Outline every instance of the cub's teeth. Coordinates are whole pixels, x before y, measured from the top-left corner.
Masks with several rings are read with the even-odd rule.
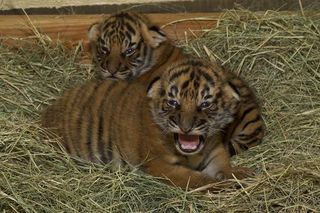
[[[189,150],[193,150],[197,148],[197,145],[191,144],[181,144],[182,149]]]

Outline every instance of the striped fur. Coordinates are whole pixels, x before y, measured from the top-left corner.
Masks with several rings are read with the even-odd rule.
[[[229,124],[239,108],[240,101],[238,95],[233,88],[223,81],[220,76],[203,62],[199,60],[187,60],[166,70],[162,77],[157,77],[152,81],[147,90],[144,82],[137,81],[129,83],[124,81],[93,81],[68,91],[52,105],[45,110],[42,116],[42,123],[45,128],[49,128],[61,138],[66,150],[74,156],[85,160],[100,163],[110,163],[116,165],[128,164],[154,176],[167,178],[166,182],[177,186],[194,188],[228,178],[232,178],[232,173],[239,178],[243,178],[251,174],[248,169],[230,166],[229,160],[230,156],[226,151],[223,142],[224,133],[218,130]],[[195,100],[204,99],[215,101],[219,110],[210,112],[209,120],[206,110],[199,110]],[[197,142],[197,146],[185,153],[176,143],[184,142],[192,137]],[[175,97],[180,103],[181,110],[173,113],[169,109],[167,100],[169,96]],[[176,117],[168,117],[168,113]],[[208,129],[207,121],[211,122]],[[172,85],[178,88],[172,89]],[[185,83],[188,78],[189,84]]]
[[[261,116],[261,110],[256,98],[253,92],[243,80],[232,75],[229,80],[229,84],[237,91],[241,98],[241,103],[240,108],[237,113],[234,122],[225,129],[226,135],[224,141],[226,148],[231,156],[238,154],[250,148],[258,145],[261,143],[265,133],[265,127],[264,122]]]
[[[101,75],[103,78],[124,79],[129,80],[138,79],[139,82],[147,85],[155,78],[159,77],[166,68],[177,61],[189,58],[189,56],[184,54],[166,38],[165,34],[146,17],[136,13],[120,13],[113,15],[99,23],[92,25],[89,31],[89,36],[95,63],[100,67]],[[221,78],[224,78],[229,84],[241,97],[241,106],[236,115],[235,121],[223,130],[227,133],[224,139],[226,148],[231,156],[240,153],[249,148],[260,144],[264,135],[264,125],[260,113],[260,109],[258,105],[254,94],[243,80],[215,65],[213,65],[221,74]],[[134,53],[129,57],[125,57],[122,52],[126,50],[132,43],[137,44]],[[149,37],[152,35],[155,40],[153,40]],[[110,67],[110,69],[104,69],[103,67]],[[120,47],[124,47],[120,52]],[[108,72],[113,69],[115,71]]]
[[[190,59],[183,63],[176,65],[164,76],[163,84],[157,87],[171,89],[167,91],[158,90],[158,95],[161,97],[156,108],[162,110],[158,111],[153,111],[156,121],[165,131],[172,132],[181,132],[181,126],[185,125],[184,129],[192,129],[191,134],[198,134],[207,137],[213,135],[217,132],[223,132],[223,140],[226,149],[231,156],[242,152],[261,143],[265,130],[264,123],[262,119],[259,105],[253,92],[243,80],[215,64],[206,63],[197,59]],[[175,110],[170,107],[167,101],[171,101],[182,102],[181,108]],[[177,125],[182,112],[186,115],[182,117],[188,117],[181,125]],[[229,99],[230,95],[223,94],[233,94],[233,98]],[[164,122],[170,120],[172,122]]]
[[[150,22],[150,21],[147,17],[140,14],[129,12],[122,12],[110,16],[99,23],[96,23],[91,26],[88,34],[93,57],[93,61],[97,66],[100,74],[102,78],[125,79],[130,80],[148,71],[153,68],[171,53],[173,46],[164,33],[159,27]]]

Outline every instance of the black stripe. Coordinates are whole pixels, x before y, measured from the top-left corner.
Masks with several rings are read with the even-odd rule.
[[[92,105],[90,103],[94,97],[95,95],[96,90],[99,88],[100,84],[95,84],[93,90],[90,94],[88,98],[83,104],[81,107],[80,114],[79,112],[79,117],[77,120],[79,133],[78,136],[79,136],[78,141],[81,142],[82,142],[81,133],[81,128],[87,117],[85,116],[84,115],[85,111],[88,110],[89,120],[92,119],[92,116],[90,112],[90,107],[87,106],[90,105],[88,106]],[[91,146],[91,133],[89,136],[87,136],[87,142],[86,140],[87,148],[91,147],[90,148],[92,152]],[[87,133],[90,131],[92,134],[92,122],[89,122],[88,127]]]
[[[228,149],[230,156],[233,156],[237,154],[235,149],[232,143],[231,142],[230,140],[228,143]]]
[[[113,29],[111,30],[108,32],[107,31],[107,36],[110,37],[111,37],[117,32]],[[115,37],[114,37],[110,40],[114,41],[115,39]]]
[[[243,120],[247,114],[248,114],[253,110],[257,108],[254,106],[247,108],[243,113],[240,119],[241,120]]]
[[[114,107],[113,109],[120,108],[120,113],[117,113],[117,109],[112,112],[110,112],[111,116],[110,115],[109,128],[109,134],[108,153],[108,157],[112,159],[113,157],[113,143],[112,138],[114,138],[117,140],[116,145],[118,141],[118,143],[123,141],[121,137],[124,134],[119,134],[119,131],[114,131],[112,131],[115,124],[114,119],[118,120],[121,115],[124,111],[125,110],[121,110],[124,108],[124,105],[128,104],[125,100],[127,99],[132,97],[132,94],[128,88],[129,86],[129,84],[128,84],[124,87],[123,87],[119,93],[122,96],[118,99],[117,100],[117,104],[116,108]],[[117,150],[121,158],[121,162],[123,162],[122,154],[120,149]],[[122,105],[119,105],[121,101],[123,101]],[[121,127],[117,126],[117,130],[121,128]],[[114,116],[114,115],[119,115],[115,117]],[[122,131],[120,131],[120,132],[124,132]]]
[[[213,84],[214,82],[213,78],[207,73],[201,70],[199,70],[199,74],[203,76],[210,84]]]
[[[247,141],[246,144],[247,147],[250,147],[254,145],[255,143],[259,141],[260,144],[262,141],[260,138],[254,138],[250,141]]]
[[[133,27],[129,24],[126,25],[128,31],[132,34],[135,35],[136,33],[136,32]]]
[[[149,54],[149,56],[150,57],[147,57],[148,51],[148,47],[149,46],[145,45],[143,47],[143,56],[147,59],[144,61],[146,64],[146,61],[149,61],[151,56],[150,55],[151,55],[153,54]]]
[[[193,70],[190,75],[190,80],[192,81],[195,77],[195,71]]]
[[[210,158],[208,161],[206,161],[207,157],[207,155],[205,158],[200,164],[197,168],[198,171],[202,171],[207,168],[208,165],[212,162],[215,157]]]
[[[187,80],[182,84],[181,89],[183,90],[187,88],[185,87],[189,87],[188,86],[190,82],[191,81]]]
[[[156,32],[165,37],[166,35],[162,32],[158,26],[152,26],[148,28],[150,29],[149,30],[155,31]]]
[[[105,23],[102,29],[102,30],[104,33],[108,33],[108,30],[110,26],[114,24],[114,22],[107,22],[109,23]]]
[[[93,160],[93,158],[94,154],[93,156],[92,143],[92,129],[93,119],[92,114],[88,108],[89,114],[89,122],[87,132],[87,147],[89,155],[89,158],[92,162]]]
[[[165,90],[161,89],[161,91],[159,93],[160,97],[164,97],[166,93],[165,94]]]
[[[103,134],[104,120],[103,116],[100,115],[99,118],[98,136],[98,151],[100,155],[101,161],[104,163],[109,163],[109,162],[104,152],[104,143],[102,141],[102,137],[104,133]]]
[[[242,148],[240,149],[245,151],[249,149],[249,147],[245,144],[243,144],[239,143],[239,147]]]
[[[189,60],[188,63],[190,65],[196,67],[196,68],[201,67],[204,65],[201,61],[202,60]]]
[[[211,95],[207,95],[202,98],[206,100],[212,98],[214,97]]]
[[[188,67],[184,69],[179,71],[172,74],[169,80],[169,82],[174,80],[180,76],[189,72],[189,67]],[[169,72],[176,68],[177,67],[173,67]]]
[[[143,38],[141,37],[137,44],[136,49],[139,50],[140,50],[141,46],[143,43]]]
[[[105,150],[104,135],[105,135],[104,128],[105,124],[104,123],[104,110],[108,102],[107,100],[109,95],[111,94],[113,88],[117,85],[116,81],[111,81],[113,82],[109,85],[104,94],[104,99],[102,100],[98,110],[99,116],[99,122],[98,145],[98,151],[101,157],[101,161],[104,163],[108,163],[113,159],[108,159],[104,151]],[[109,135],[109,132],[108,133]]]
[[[70,135],[72,131],[70,131],[71,129],[72,122],[70,122],[69,117],[71,113],[72,113],[75,106],[77,106],[79,101],[81,102],[81,96],[87,92],[87,91],[85,87],[86,86],[82,86],[77,88],[77,94],[74,96],[70,98],[74,98],[72,99],[72,103],[70,106],[69,110],[67,110],[66,115],[64,120],[64,124],[67,123],[67,129],[68,133],[65,133],[67,131],[64,131],[64,137],[66,138],[66,144],[70,143],[74,146],[73,142],[72,139],[72,134],[70,137]],[[74,149],[75,152],[78,157],[80,157],[78,151],[77,153],[77,149],[74,147]],[[67,138],[71,138],[71,141],[67,141]],[[68,150],[70,151],[70,149],[68,146]],[[69,136],[69,137],[67,136],[68,134]],[[79,90],[81,91],[78,91]]]
[[[149,84],[147,88],[147,93],[149,93],[149,91],[153,85],[156,81],[160,80],[160,76],[156,76],[156,77],[152,79],[152,80]]]
[[[198,81],[196,79],[193,84],[193,85],[196,91],[198,89],[200,85]]]
[[[206,85],[205,85],[203,90],[201,92],[201,94],[200,92],[202,99],[204,97],[206,93],[209,93],[210,88]]]
[[[109,135],[107,143],[108,145],[107,154],[107,158],[109,162],[112,161],[113,157],[113,144],[111,136],[112,128],[112,122],[109,122],[109,127],[108,131]],[[113,117],[111,114],[110,120],[112,120],[112,116]]]
[[[121,31],[118,31],[117,38],[118,36],[119,41],[124,40],[125,36],[125,33]],[[130,38],[130,37],[129,36],[129,38]]]
[[[221,98],[223,94],[221,90],[219,90],[215,95],[215,102],[216,100]]]
[[[100,37],[99,36],[97,40],[99,45],[100,43],[102,46],[106,44],[105,40]]]
[[[150,64],[151,64],[153,55],[153,51],[146,45],[143,46],[143,51],[144,52],[140,51],[140,56],[142,52],[143,54],[143,60],[144,58],[142,66],[138,67],[140,68],[136,70],[135,76],[139,76],[144,69],[149,68]]]
[[[129,13],[123,12],[117,14],[114,16],[118,19],[124,20],[126,19],[131,21],[135,23],[136,22],[136,18],[139,18],[137,17],[132,17]]]
[[[131,42],[131,34],[130,33],[126,31],[125,34],[125,35]]]
[[[255,123],[259,121],[260,121],[260,116],[258,115],[252,120],[247,122],[242,129],[243,130],[244,129],[249,125],[253,123]]]
[[[262,130],[262,127],[257,128],[253,133],[252,133],[248,135],[246,134],[239,134],[238,136],[240,140],[248,140],[248,139],[256,137]]]
[[[228,83],[229,85],[238,95],[239,96],[241,97],[240,91],[238,89],[230,80]]]

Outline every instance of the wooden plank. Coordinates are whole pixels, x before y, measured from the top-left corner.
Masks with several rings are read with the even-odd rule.
[[[89,0],[91,1],[85,0],[53,0],[49,1],[37,0],[15,0],[13,1],[4,1],[1,6],[1,10],[17,9],[38,8],[55,8],[75,6],[92,5],[110,5],[131,4],[152,3],[167,2],[171,2],[186,1],[184,0],[107,0],[109,1],[101,0]]]
[[[88,44],[87,35],[87,30],[91,24],[102,19],[103,15],[34,15],[30,16],[16,15],[5,15],[0,17],[0,37],[8,41],[12,38],[26,38],[35,36],[34,29],[37,29],[37,31],[48,36],[53,40],[59,40],[73,44],[83,40],[84,47],[86,48]],[[217,21],[221,15],[221,13],[181,13],[175,14],[169,13],[171,14],[148,14],[151,20],[163,28],[170,38],[174,40],[178,40],[185,39],[186,34],[190,37],[197,35],[204,29],[215,27]]]

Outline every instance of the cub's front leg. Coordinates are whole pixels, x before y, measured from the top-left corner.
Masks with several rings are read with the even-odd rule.
[[[164,181],[169,184],[183,188],[189,187],[194,189],[206,185],[219,182],[218,178],[211,177],[205,174],[200,172],[181,165],[172,164],[164,160],[158,159],[160,160],[152,160],[143,165],[145,172],[156,177],[163,177],[168,179]],[[212,191],[216,191],[226,187],[225,185],[213,186],[211,188]]]
[[[221,144],[217,144],[214,148],[210,153],[206,159],[204,159],[203,164],[204,166],[200,169],[201,173],[202,173],[208,176],[218,179],[218,180],[233,179],[233,175],[238,179],[242,179],[244,178],[253,176],[254,173],[248,168],[242,167],[231,167],[230,162],[230,158],[222,143]]]

